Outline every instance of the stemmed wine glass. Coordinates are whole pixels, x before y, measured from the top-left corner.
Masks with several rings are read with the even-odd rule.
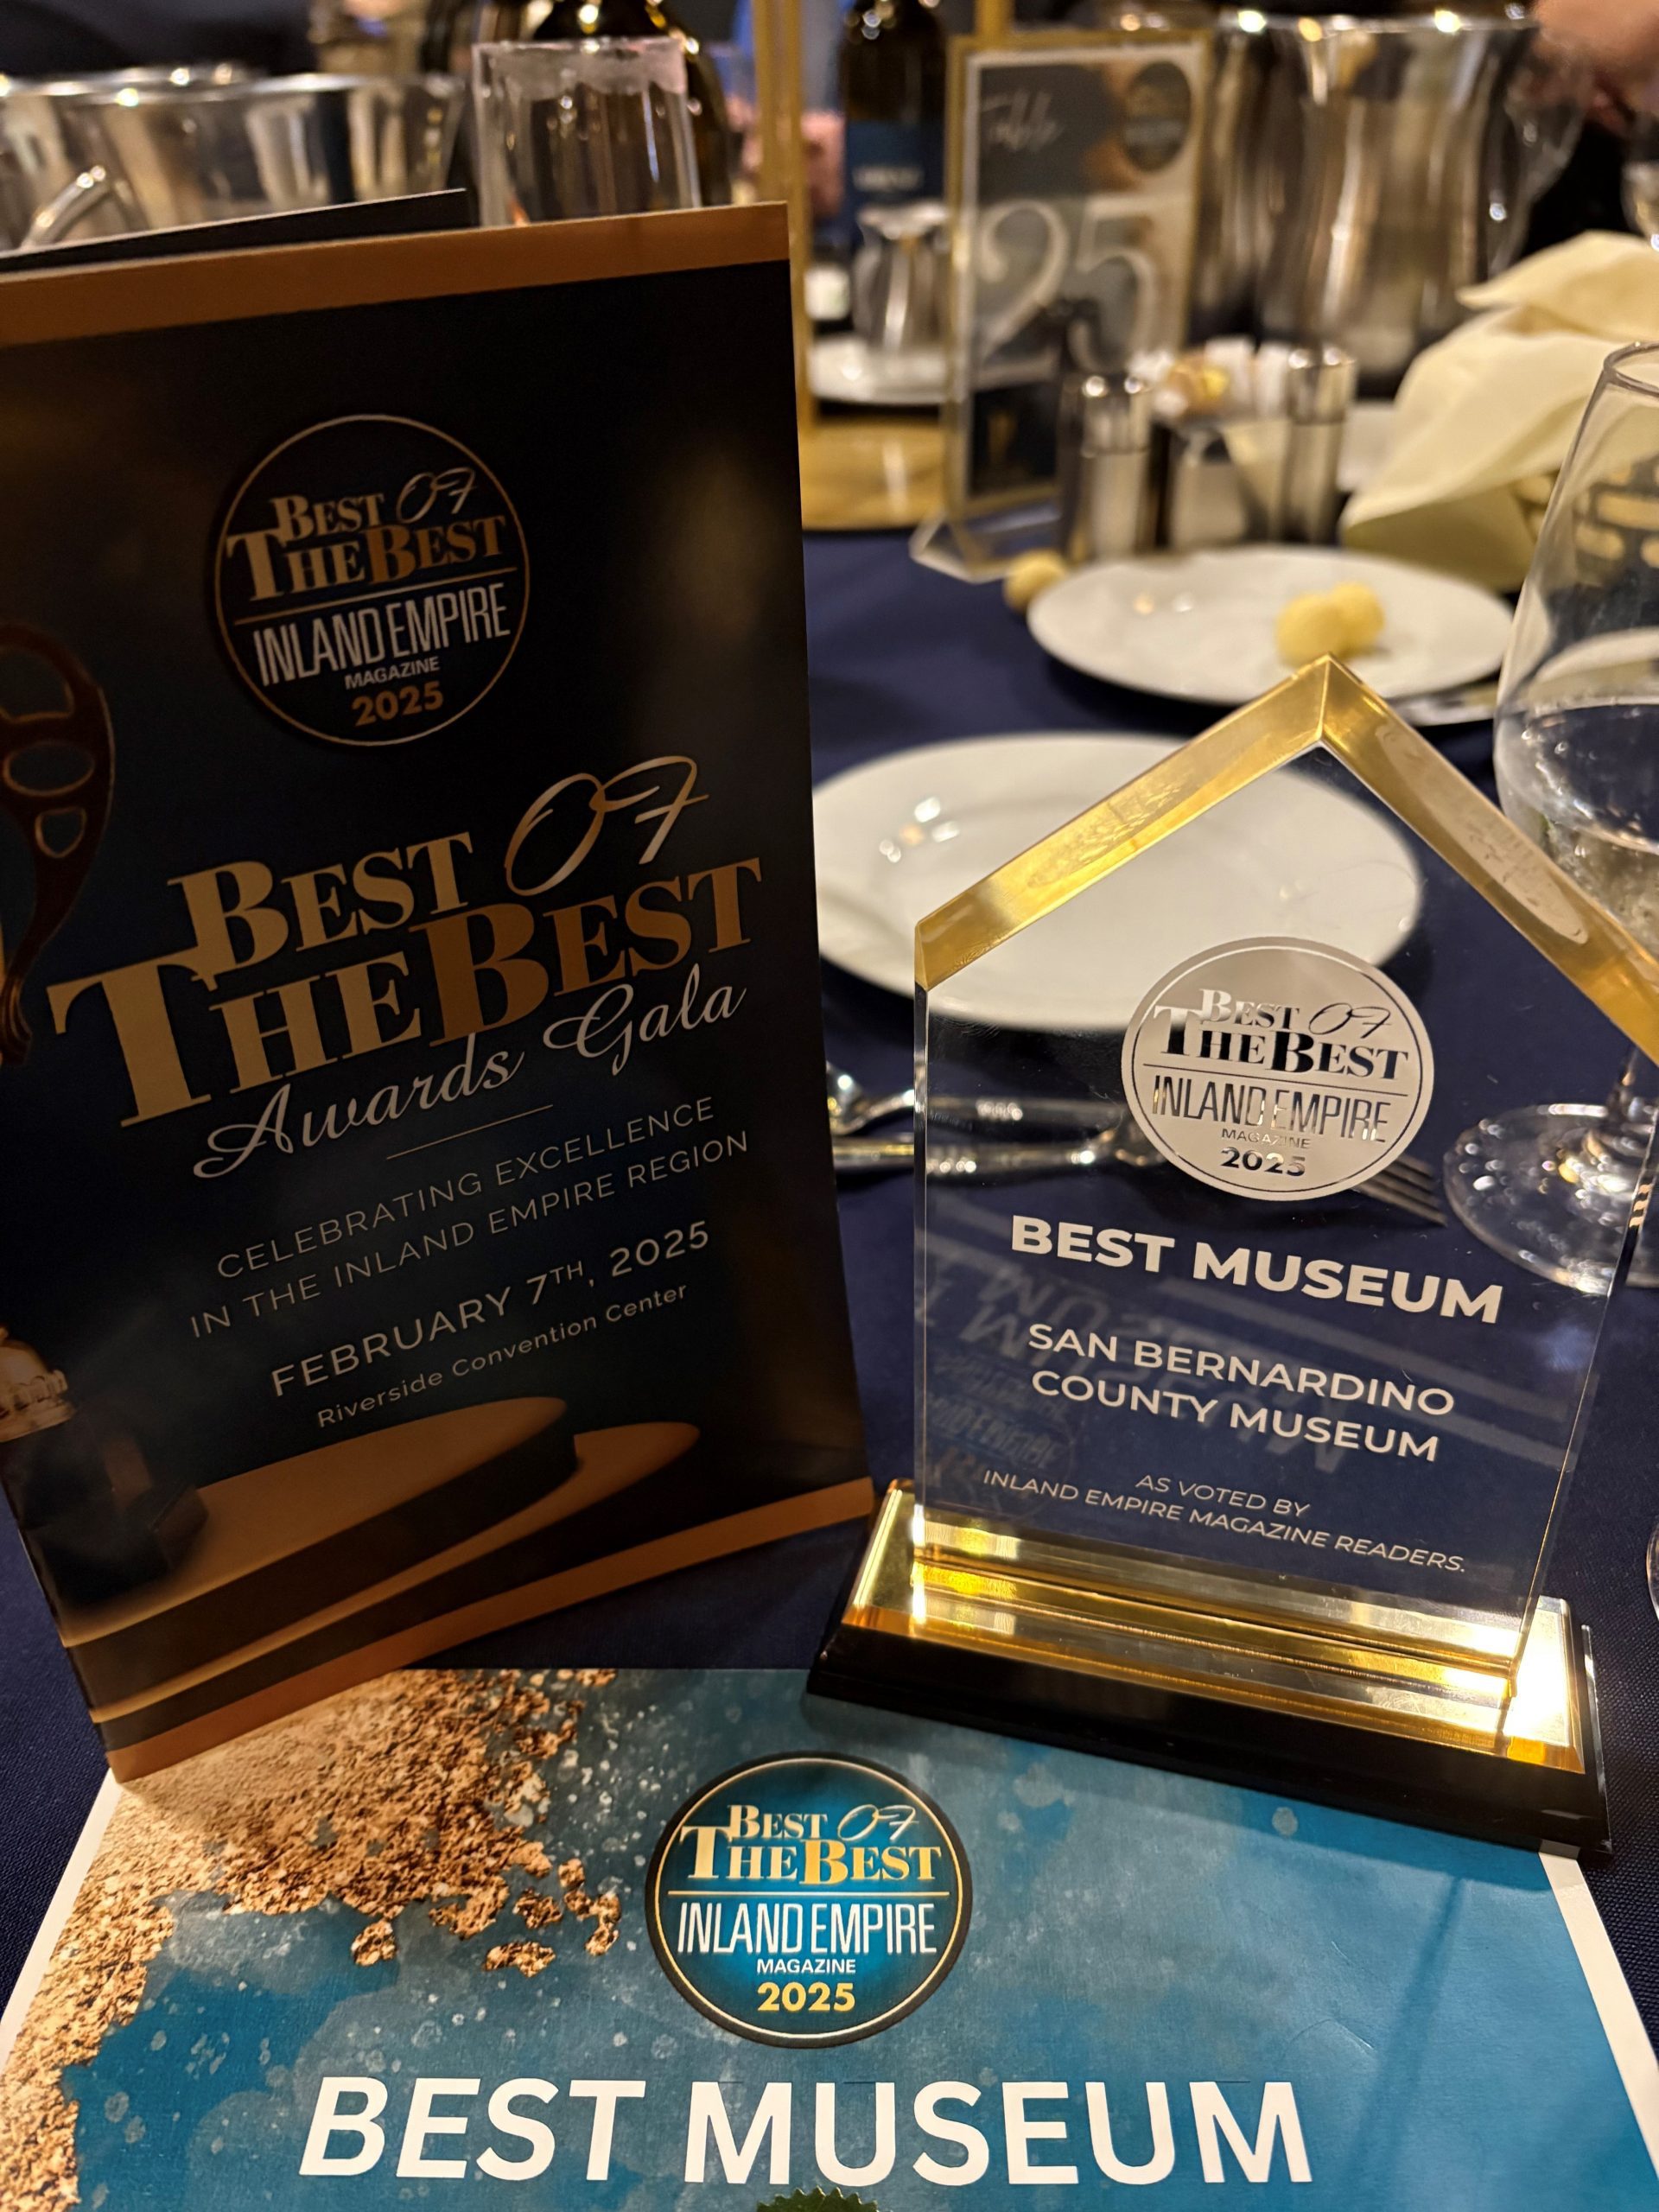
[[[1567,872],[1659,956],[1659,345],[1624,347],[1608,359],[1554,492],[1517,613],[1499,687],[1495,762],[1503,810]],[[1446,1160],[1447,1197],[1463,1223],[1491,1246],[1541,1275],[1589,1293],[1608,1290],[1647,1205],[1659,1071],[1634,1053],[1600,1105],[1557,1103],[1504,1110],[1466,1134]],[[1629,1280],[1659,1286],[1659,1236],[1638,1244]],[[1649,1567],[1659,1605],[1659,1529]]]

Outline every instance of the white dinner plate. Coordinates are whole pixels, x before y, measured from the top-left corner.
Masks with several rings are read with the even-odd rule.
[[[951,980],[938,1001],[963,1016],[1025,1029],[1111,1031],[1125,1027],[1145,990],[1195,948],[1255,935],[1300,938],[1343,949],[1378,965],[1410,934],[1421,901],[1421,877],[1406,842],[1381,813],[1300,772],[1287,769],[1243,791]],[[1175,741],[1146,735],[1039,734],[958,741],[887,755],[825,782],[814,792],[819,927],[823,957],[865,980],[908,996],[913,989],[913,928],[921,917],[1177,749]],[[1103,961],[1102,947],[1114,942],[1131,950],[1124,960]]]
[[[944,397],[944,359],[940,348],[918,349],[905,355],[881,354],[870,348],[863,339],[851,333],[817,338],[809,348],[808,368],[810,388],[818,399],[853,404],[888,407],[938,407]]]
[[[1180,555],[1154,555],[1084,567],[1041,594],[1030,610],[1031,632],[1053,657],[1090,675],[1147,692],[1231,708],[1253,699],[1294,672],[1277,655],[1274,627],[1282,607],[1299,595],[1354,582],[1371,586],[1382,604],[1387,625],[1377,647],[1352,659],[1354,671],[1385,696],[1396,697],[1472,683],[1496,671],[1503,655],[1512,617],[1506,603],[1491,593],[1443,575],[1387,558],[1332,549],[1249,545]]]

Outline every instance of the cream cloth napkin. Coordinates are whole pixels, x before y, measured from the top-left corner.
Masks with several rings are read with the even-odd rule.
[[[1497,589],[1518,588],[1530,563],[1543,507],[1608,353],[1633,340],[1659,340],[1659,252],[1637,238],[1593,232],[1524,260],[1501,277],[1462,293],[1465,303],[1484,312],[1421,354],[1408,372],[1395,402],[1396,438],[1387,467],[1347,506],[1341,528],[1344,543],[1432,567]]]

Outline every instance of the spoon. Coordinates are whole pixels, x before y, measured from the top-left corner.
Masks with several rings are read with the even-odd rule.
[[[828,1113],[833,1135],[838,1138],[854,1135],[878,1123],[915,1110],[914,1087],[883,1096],[874,1095],[850,1073],[825,1060],[825,1072]]]

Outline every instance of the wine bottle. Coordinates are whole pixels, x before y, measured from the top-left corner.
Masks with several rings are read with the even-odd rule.
[[[721,86],[714,64],[700,41],[684,31],[661,0],[556,0],[532,35],[540,41],[600,38],[637,39],[659,35],[678,38],[686,55],[688,103],[690,111],[701,194],[704,205],[728,205],[733,196],[731,145]]]
[[[845,223],[849,238],[856,244],[858,220],[865,207],[938,199],[943,195],[946,48],[934,0],[854,0],[844,18],[840,52],[840,79],[845,127]]]

